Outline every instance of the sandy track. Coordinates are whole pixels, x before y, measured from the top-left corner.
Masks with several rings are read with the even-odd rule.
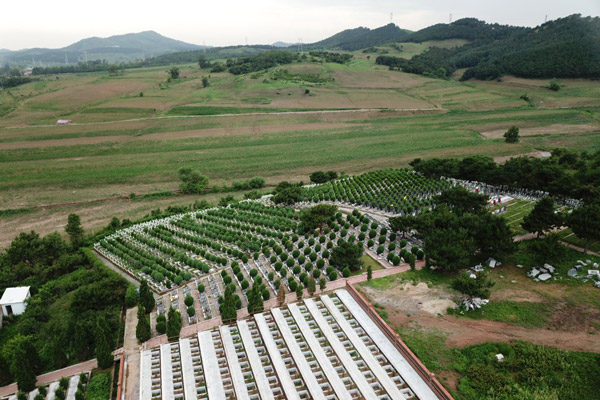
[[[546,134],[576,134],[596,132],[600,131],[600,126],[592,124],[569,125],[565,124],[552,124],[554,125],[540,126],[542,127],[519,128],[519,136],[532,136]],[[505,129],[497,129],[479,132],[485,139],[495,139],[502,138],[504,134],[508,129],[508,125]]]

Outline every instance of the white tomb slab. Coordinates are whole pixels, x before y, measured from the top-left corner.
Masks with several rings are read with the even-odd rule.
[[[48,388],[47,400],[54,400],[55,398],[55,393],[57,389],[59,386],[59,382],[57,381],[51,383]]]
[[[221,336],[228,364],[232,379],[235,392],[238,399],[249,399],[249,395],[243,374],[231,335],[228,326],[221,326],[220,328]],[[254,372],[254,366],[252,366],[253,373],[256,379],[256,375]],[[262,397],[262,391],[261,393],[261,399]]]
[[[347,400],[351,400],[352,397],[345,386],[337,372],[334,368],[314,334],[295,302],[288,305],[288,308],[297,324],[305,339],[320,365],[323,371],[333,388],[338,398]]]
[[[151,350],[145,350],[141,352],[140,363],[140,368],[139,399],[141,400],[148,399],[152,398],[152,357]]]
[[[329,324],[325,319],[312,299],[306,299],[305,304],[310,313],[341,361],[365,399],[366,397],[368,399],[377,397],[372,388],[354,361]],[[403,400],[405,397],[399,397],[399,399]]]
[[[278,375],[287,400],[300,400],[298,393],[287,368],[281,356],[281,354],[271,334],[263,314],[255,314],[254,317],[262,337],[265,346],[273,364],[274,368]]]
[[[356,302],[348,292],[342,289],[335,292],[338,297],[351,312],[357,321],[394,367],[420,400],[439,399],[403,356],[394,346],[378,327]]]
[[[328,295],[322,295],[321,299],[327,308],[329,312],[334,318],[358,352],[382,385],[390,397],[394,400],[399,399],[404,400],[405,396],[401,394],[394,382],[390,378],[385,370],[384,370],[368,348],[341,313]]]
[[[161,387],[162,399],[174,399],[173,371],[172,366],[171,349],[171,345],[168,343],[164,344],[161,344],[160,348],[161,366],[161,373],[162,383]]]
[[[80,378],[79,375],[75,375],[70,378],[69,383],[66,399],[67,400],[75,400],[75,393],[76,393]]]
[[[311,395],[316,399],[323,399],[325,396],[312,371],[305,357],[289,327],[280,309],[277,308],[270,310],[294,360],[302,376]]]
[[[211,331],[198,332],[198,337],[204,372],[208,396],[212,400],[224,400],[226,399],[215,349]]]
[[[192,399],[196,398],[196,386],[194,374],[194,370],[193,361],[191,355],[191,351],[190,340],[187,338],[179,340],[180,349],[180,353],[182,372],[184,392],[186,399]]]

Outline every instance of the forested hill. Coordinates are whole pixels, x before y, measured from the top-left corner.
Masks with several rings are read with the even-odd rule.
[[[352,51],[367,48],[373,46],[379,45],[384,43],[405,41],[410,34],[410,31],[404,30],[392,23],[375,29],[371,29],[363,27],[345,30],[334,35],[326,39],[304,46],[308,49],[339,49],[348,51]]]
[[[412,35],[409,40],[419,37],[430,39],[450,38],[458,34],[464,39],[469,37],[466,26],[470,26],[481,35],[467,45],[450,50],[432,48],[410,60],[384,56],[378,57],[377,62],[406,72],[437,76],[449,76],[458,68],[468,68],[462,78],[496,79],[504,75],[512,75],[529,78],[600,78],[600,18],[584,17],[574,15],[549,22],[534,28],[517,28],[491,25],[470,20],[459,29],[449,24],[444,27],[439,25],[427,28]],[[429,29],[428,35],[418,36]]]
[[[463,39],[471,41],[487,41],[503,39],[514,33],[526,30],[528,28],[496,24],[489,24],[483,21],[473,18],[464,18],[449,24],[436,24],[413,33],[409,35],[406,41],[413,42],[421,42],[433,40]]]

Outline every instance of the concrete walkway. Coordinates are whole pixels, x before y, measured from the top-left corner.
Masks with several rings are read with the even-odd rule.
[[[97,359],[92,359],[78,364],[44,374],[37,377],[36,386],[46,385],[59,380],[63,377],[68,377],[78,375],[83,372],[88,372],[97,367]],[[15,383],[0,388],[0,397],[7,396],[15,393],[18,391],[17,384]]]

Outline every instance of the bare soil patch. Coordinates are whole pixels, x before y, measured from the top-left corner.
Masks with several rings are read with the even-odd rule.
[[[535,158],[547,158],[551,156],[551,153],[546,151],[541,151],[537,150],[532,152],[523,154],[515,155],[501,156],[497,156],[493,158],[495,162],[499,164],[503,164],[505,163],[512,158],[525,156]]]
[[[590,124],[571,125],[563,124],[555,124],[551,125],[538,127],[528,127],[519,129],[519,136],[532,136],[546,134],[576,134],[596,132],[600,131],[600,125]],[[506,128],[483,131],[479,133],[486,139],[495,139],[502,138],[505,132],[508,130],[509,126],[506,126]]]
[[[368,286],[361,287],[361,289],[374,301],[382,305],[391,307],[406,314],[413,315],[422,312],[432,315],[436,315],[445,314],[448,307],[454,307],[455,303],[451,298],[453,295],[439,288],[428,288],[427,284],[421,282],[416,285],[412,285],[412,283],[406,283],[394,287],[383,292]]]

